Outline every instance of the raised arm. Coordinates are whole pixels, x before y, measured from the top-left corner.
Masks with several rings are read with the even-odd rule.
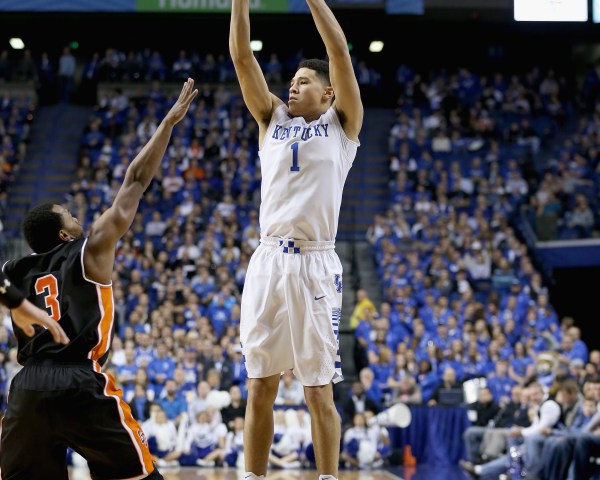
[[[346,38],[342,29],[334,15],[324,0],[307,0],[312,16],[318,31],[325,45],[330,65],[330,76],[335,95],[334,105],[340,117],[346,135],[351,139],[356,141],[362,126],[363,118],[363,108],[358,84],[352,64]]]
[[[193,79],[188,79],[185,83],[177,101],[166,115],[151,138],[128,167],[123,183],[118,192],[112,206],[101,215],[92,225],[84,254],[84,264],[87,277],[91,280],[105,284],[110,283],[112,275],[116,244],[131,226],[141,198],[155,174],[166,151],[174,126],[184,118],[192,101],[196,96],[198,91],[194,89],[194,83]]]
[[[229,44],[230,53],[240,85],[243,97],[246,105],[251,114],[258,123],[261,130],[261,140],[270,121],[274,108],[284,102],[270,92],[262,70],[251,49],[250,40],[249,0],[232,0],[232,8],[230,25]]]

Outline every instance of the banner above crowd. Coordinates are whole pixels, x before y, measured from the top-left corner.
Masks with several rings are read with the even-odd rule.
[[[225,13],[231,11],[231,0],[1,0],[0,5],[0,11],[29,12],[108,12],[189,13]],[[375,8],[381,8],[391,14],[424,14],[424,0],[330,0],[329,4],[334,8],[370,9]],[[308,13],[308,7],[305,0],[250,0],[250,8],[253,13]]]

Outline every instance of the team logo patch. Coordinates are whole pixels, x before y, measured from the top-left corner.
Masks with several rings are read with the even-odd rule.
[[[342,291],[343,286],[342,277],[340,274],[335,274],[334,279],[334,283],[336,287],[336,291],[339,293],[343,292]]]
[[[1,286],[0,287],[0,293],[2,294],[6,294],[7,292],[7,288],[11,286],[11,282],[7,279],[4,279],[3,285]]]
[[[138,428],[137,433],[142,443],[146,446],[148,446],[148,443],[147,438],[144,432],[140,429],[139,430]]]

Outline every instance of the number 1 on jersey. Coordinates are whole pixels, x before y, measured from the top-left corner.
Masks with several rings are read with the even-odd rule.
[[[54,320],[59,321],[61,317],[60,306],[57,298],[58,296],[58,283],[56,278],[53,274],[48,274],[37,279],[35,283],[35,291],[37,295],[44,294],[45,296],[45,306],[51,310],[49,314]]]
[[[294,171],[295,172],[300,171],[300,167],[298,164],[298,154],[299,142],[295,142],[289,147],[291,148],[293,152],[292,161],[292,166],[290,167],[290,171]]]

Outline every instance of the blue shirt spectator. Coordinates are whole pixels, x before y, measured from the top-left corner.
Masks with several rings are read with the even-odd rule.
[[[162,408],[167,416],[168,419],[174,421],[178,425],[181,420],[183,415],[187,410],[187,404],[186,400],[182,394],[178,392],[178,387],[174,379],[168,379],[165,384],[164,390],[161,395],[157,400],[157,402]]]

